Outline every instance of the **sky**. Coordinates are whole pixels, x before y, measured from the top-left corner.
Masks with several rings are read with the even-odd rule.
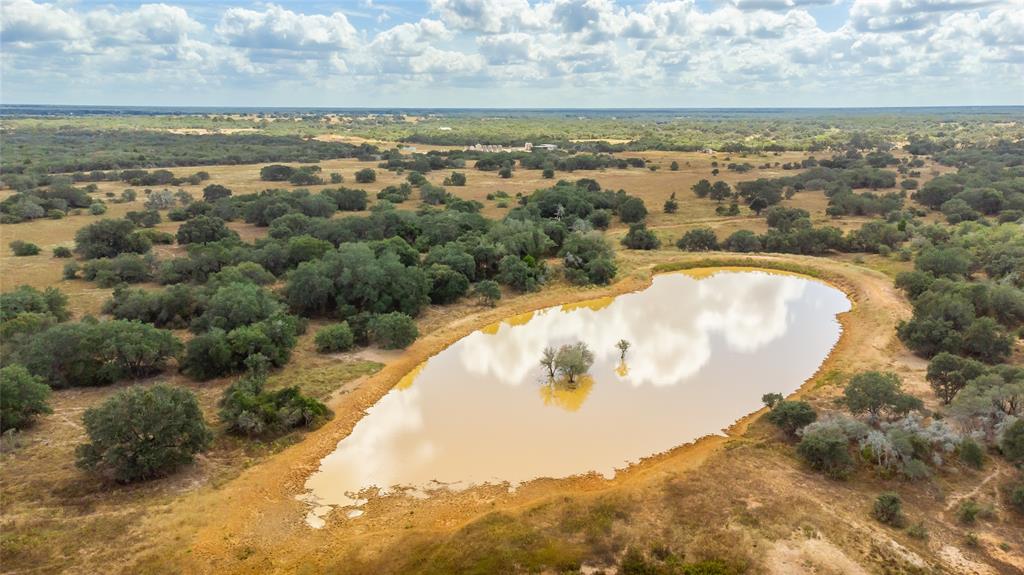
[[[0,0],[0,104],[146,105],[187,106],[628,108],[661,107],[842,107],[1024,104],[1024,0],[379,0],[258,2],[174,0],[164,3],[73,1]]]

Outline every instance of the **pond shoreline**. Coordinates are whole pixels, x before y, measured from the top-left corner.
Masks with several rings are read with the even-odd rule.
[[[319,468],[320,460],[333,451],[371,407],[413,369],[448,346],[476,330],[520,314],[638,291],[650,286],[656,274],[698,268],[754,268],[762,271],[801,274],[841,290],[851,302],[851,309],[836,316],[842,330],[838,341],[815,372],[791,395],[802,398],[841,363],[856,327],[853,320],[863,296],[855,276],[873,271],[840,262],[797,256],[776,255],[733,257],[713,255],[641,254],[634,269],[613,285],[586,290],[562,285],[541,294],[527,294],[491,310],[470,313],[425,335],[381,371],[363,381],[359,387],[331,402],[337,417],[297,445],[249,470],[226,487],[235,497],[220,498],[233,502],[231,513],[221,515],[221,523],[202,530],[196,539],[195,558],[224,559],[223,540],[227,533],[237,534],[252,531],[252,521],[262,521],[269,515],[299,541],[314,531],[305,524],[306,504],[296,497],[305,494],[305,480]],[[663,462],[671,460],[675,470],[694,470],[729,443],[741,438],[763,409],[744,416],[722,431],[726,435],[710,435],[637,461],[608,480],[591,474],[561,479],[534,479],[510,493],[502,486],[481,486],[453,494],[443,494],[413,503],[394,497],[377,498],[365,507],[366,513],[355,525],[337,513],[327,517],[325,528],[315,532],[319,538],[350,527],[363,534],[382,534],[394,531],[392,514],[416,512],[417,522],[449,529],[465,524],[488,511],[517,508],[559,492],[597,492],[637,479],[657,468]],[[242,501],[251,501],[251,505],[237,506]],[[480,505],[480,500],[491,502],[488,506]]]

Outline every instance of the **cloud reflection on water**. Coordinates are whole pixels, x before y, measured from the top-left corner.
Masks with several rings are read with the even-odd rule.
[[[759,407],[761,394],[770,391],[790,393],[812,374],[838,338],[840,329],[834,315],[850,308],[843,293],[817,282],[793,276],[755,272],[721,272],[699,280],[680,273],[658,276],[649,289],[588,305],[548,309],[475,332],[428,360],[374,406],[308,480],[306,500],[315,506],[309,521],[315,525],[332,506],[359,507],[376,487],[378,495],[393,493],[396,485],[412,489],[414,495],[442,486],[456,489],[487,482],[514,485],[539,477],[565,477],[594,470],[608,477],[629,463],[718,431]],[[589,376],[576,390],[548,389],[539,361],[543,348],[577,341],[586,341],[596,356]],[[615,345],[622,338],[632,343],[623,362]]]

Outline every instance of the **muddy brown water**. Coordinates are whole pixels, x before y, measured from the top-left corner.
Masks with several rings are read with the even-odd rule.
[[[307,481],[303,499],[312,506],[306,522],[315,527],[324,525],[323,516],[338,508],[353,519],[369,497],[400,494],[425,498],[435,489],[461,489],[485,483],[506,484],[511,488],[536,478],[562,478],[593,471],[608,477],[638,460],[722,431],[735,421],[761,408],[761,395],[770,392],[791,393],[812,376],[841,336],[837,314],[850,310],[850,302],[840,290],[809,278],[763,271],[707,270],[659,275],[643,291],[516,316],[470,334],[420,365],[374,405]],[[573,385],[549,379],[539,362],[545,347],[584,341],[596,356],[592,368]],[[615,344],[622,338],[631,344],[623,359]]]

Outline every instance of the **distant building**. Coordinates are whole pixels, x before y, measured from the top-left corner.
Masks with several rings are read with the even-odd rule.
[[[446,126],[443,126],[439,127],[440,132],[441,131],[450,131],[453,129],[450,127]]]
[[[553,151],[558,149],[558,146],[554,144],[536,144],[531,147],[547,151]]]

